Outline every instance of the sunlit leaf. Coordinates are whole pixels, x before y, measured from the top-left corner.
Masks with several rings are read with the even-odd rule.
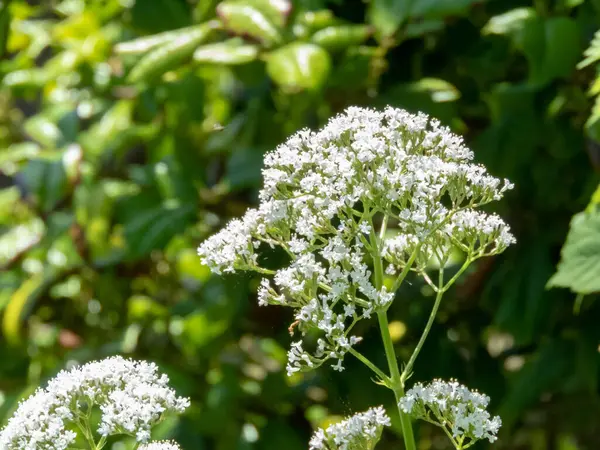
[[[13,227],[6,232],[0,235],[0,268],[4,267],[10,262],[27,250],[38,243],[44,235],[45,230],[45,226],[42,220],[38,218],[34,218],[28,222]]]
[[[225,42],[203,45],[197,48],[193,56],[195,61],[203,63],[225,64],[226,65],[244,64],[253,61],[258,57],[259,49],[256,45],[244,44],[240,39],[232,39]]]
[[[333,26],[322,29],[316,32],[311,38],[312,42],[325,48],[331,50],[336,50],[363,43],[372,33],[372,27],[365,25],[341,25],[339,26]]]
[[[147,52],[149,50],[156,47],[178,39],[183,38],[191,32],[194,32],[198,27],[194,25],[194,26],[187,27],[176,30],[163,32],[148,36],[141,37],[136,39],[117,44],[114,48],[115,52],[122,54],[135,54]]]
[[[323,85],[327,78],[331,67],[331,63],[329,55],[326,51],[317,45],[305,43],[293,43],[272,52],[268,55],[267,64],[267,70],[272,79],[277,83],[283,87],[293,89],[317,89]]]
[[[278,27],[269,19],[268,15],[263,12],[257,7],[247,3],[232,1],[226,1],[219,4],[217,11],[223,23],[225,28],[238,35],[248,35],[260,41],[268,47],[281,42],[282,38]]]
[[[569,233],[561,253],[561,260],[558,265],[557,271],[548,282],[548,287],[561,287],[568,288],[577,293],[586,294],[600,291],[600,211],[596,210],[577,214],[572,219]]]
[[[202,42],[206,41],[212,32],[220,26],[217,21],[211,21],[198,26],[172,41],[160,46],[144,55],[128,75],[128,80],[134,82],[151,80],[172,69],[177,67],[191,57],[194,51]]]

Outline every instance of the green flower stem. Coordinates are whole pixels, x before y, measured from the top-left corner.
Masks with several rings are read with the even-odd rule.
[[[393,390],[398,411],[400,416],[402,432],[406,450],[416,450],[416,446],[410,416],[404,413],[399,406],[399,402],[404,394],[404,389],[397,363],[396,356],[389,329],[389,325],[386,311],[378,311],[377,315],[387,361],[390,373],[389,387]],[[373,255],[375,288],[381,290],[383,286],[383,264],[379,249],[379,244],[380,238],[376,235],[371,220],[371,229],[370,238]],[[384,217],[384,227],[387,222]]]
[[[438,284],[438,289],[433,308],[432,309],[428,321],[416,347],[415,348],[408,362],[401,375],[401,380],[403,384],[409,376],[417,357],[421,350],[433,324],[442,299],[443,295],[454,283],[458,279],[471,263],[473,261],[471,258],[467,258],[461,267],[453,277],[445,284],[443,282],[444,267],[440,268]]]
[[[433,324],[439,307],[443,296],[444,291],[440,290],[437,294],[428,320],[424,330],[407,364],[404,369],[400,378],[403,385],[411,373],[411,371],[416,359],[422,348]]]
[[[398,411],[400,416],[402,432],[406,450],[416,450],[416,446],[410,416],[402,411],[399,405],[399,401],[404,395],[404,388],[399,371],[394,348],[389,330],[389,326],[386,312],[378,312],[377,314],[385,352],[391,376],[391,389],[393,390]]]
[[[86,440],[91,450],[98,450],[98,448],[93,437],[93,435],[89,426],[89,420],[87,416],[82,416],[76,423]]]
[[[444,431],[452,443],[454,447],[458,450],[459,450],[463,449],[462,444],[456,441],[456,440],[452,434],[447,428],[446,426],[442,425],[441,427]]]
[[[393,286],[391,292],[395,292],[400,286],[412,267],[413,264],[417,257],[421,245],[419,244],[414,250],[406,264],[406,265],[395,281]]]
[[[463,273],[474,260],[475,259],[469,258],[467,258],[461,267],[451,279],[444,285],[439,289],[443,292],[446,292]]]

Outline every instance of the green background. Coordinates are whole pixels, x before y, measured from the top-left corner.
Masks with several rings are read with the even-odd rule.
[[[18,401],[72,361],[88,361],[117,353],[158,362],[180,394],[191,397],[192,405],[184,416],[162,423],[155,437],[175,437],[184,449],[305,450],[313,429],[339,417],[380,404],[393,411],[391,394],[370,381],[370,372],[349,357],[342,375],[327,368],[289,378],[284,374],[292,312],[256,304],[257,275],[214,277],[200,262],[195,249],[202,240],[257,203],[263,155],[301,127],[317,128],[348,105],[400,107],[432,114],[463,137],[494,176],[509,178],[516,186],[495,209],[511,226],[519,242],[502,255],[476,263],[444,299],[439,317],[415,367],[413,381],[452,377],[491,396],[491,408],[504,422],[496,448],[576,450],[600,447],[599,350],[599,308],[594,293],[600,291],[600,214],[592,194],[599,181],[600,137],[593,97],[600,89],[594,65],[600,54],[600,40],[587,52],[588,62],[577,67],[600,24],[600,0],[373,0],[369,1],[203,0],[75,0],[31,2],[0,0],[0,400],[0,424],[9,418]],[[402,289],[390,311],[397,354],[407,359],[432,307],[432,293],[416,282]],[[386,364],[375,326],[361,323],[361,350],[382,367]],[[449,448],[441,431],[422,424],[417,429],[421,449]],[[395,415],[378,449],[402,449],[398,419]],[[557,277],[549,288],[574,213],[576,217]]]

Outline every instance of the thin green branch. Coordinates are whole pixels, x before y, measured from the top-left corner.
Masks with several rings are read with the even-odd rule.
[[[370,369],[379,377],[381,381],[385,383],[386,385],[390,383],[390,378],[386,375],[376,366],[367,358],[359,352],[352,348],[350,348],[349,352]]]
[[[403,384],[410,375],[413,366],[424,344],[433,324],[443,296],[444,291],[441,287],[443,283],[443,277],[444,269],[441,267],[439,274],[438,285],[440,288],[437,293],[434,304],[430,313],[426,326],[410,358],[401,375],[401,381]]]
[[[440,288],[441,292],[446,292],[454,283],[464,272],[467,268],[473,261],[474,260],[468,257],[465,261],[461,267],[451,279],[442,287]]]
[[[393,286],[391,292],[396,292],[408,274],[421,248],[421,244],[419,244],[414,250],[406,264],[406,265],[395,281]]]

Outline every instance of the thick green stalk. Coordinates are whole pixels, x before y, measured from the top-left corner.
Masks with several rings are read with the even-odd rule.
[[[390,388],[394,391],[396,405],[400,416],[402,432],[406,450],[416,450],[416,446],[410,417],[401,410],[398,403],[404,394],[404,387],[402,382],[390,333],[386,311],[379,311],[377,314],[386,357],[390,373]],[[376,289],[381,290],[383,286],[383,265],[379,248],[380,238],[375,234],[372,222],[370,239],[373,252],[374,280]],[[386,219],[384,219],[384,227],[386,223]]]
[[[397,363],[395,352],[389,330],[389,326],[386,312],[377,312],[378,319],[385,352],[391,376],[391,387],[394,393],[396,403],[400,417],[402,432],[406,450],[416,450],[416,446],[410,416],[403,412],[399,406],[399,401],[404,395],[404,389]]]

